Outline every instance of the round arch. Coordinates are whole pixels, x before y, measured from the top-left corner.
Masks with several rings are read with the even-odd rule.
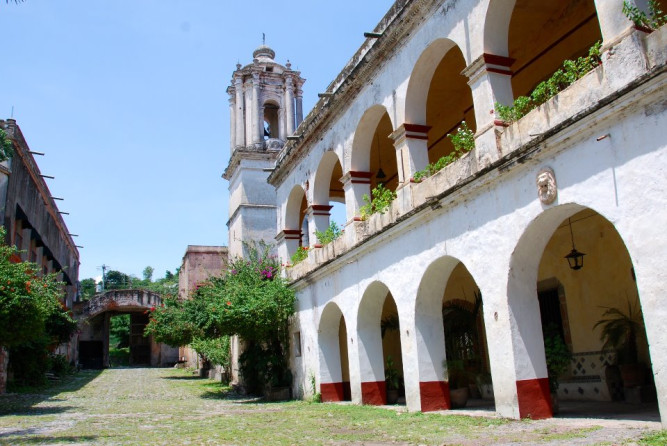
[[[599,373],[604,381],[596,389],[580,383],[570,385],[567,380],[558,387],[559,398],[577,394],[576,399],[608,401],[624,397],[619,391],[623,378],[610,375],[605,369],[617,359],[611,356],[596,366],[594,361],[601,361],[600,356],[612,354],[605,351],[597,323],[604,318],[605,308],[615,308],[623,312],[636,301],[640,309],[642,304],[637,288],[632,259],[624,240],[612,222],[594,209],[574,203],[568,203],[545,210],[528,224],[511,255],[507,292],[509,304],[520,416],[552,417],[551,399],[544,344],[546,337],[558,336],[571,350],[578,371],[592,375]],[[572,271],[564,257],[574,246],[581,252],[587,253],[583,268]],[[638,346],[643,362],[651,364],[647,343],[643,340]],[[564,370],[565,377],[574,372]],[[588,363],[592,368],[586,371]]]
[[[333,302],[329,302],[323,310],[320,319],[318,331],[319,345],[320,387],[323,402],[342,401],[346,399],[346,392],[349,396],[349,379],[346,383],[344,377],[343,367],[347,359],[347,352],[346,345],[340,345],[347,342],[345,318],[339,306]],[[345,333],[340,333],[342,328]],[[345,348],[344,353],[341,349]]]
[[[291,230],[295,230],[300,229],[303,218],[301,214],[302,203],[305,199],[305,191],[301,185],[295,185],[290,192],[285,209],[285,213],[283,221],[285,225],[284,229]]]
[[[428,46],[419,57],[411,74],[406,94],[405,117],[406,122],[412,124],[426,124],[426,103],[432,78],[440,62],[450,49],[456,46],[455,42],[449,39],[437,39]]]
[[[316,172],[315,176],[313,194],[313,204],[322,205],[326,205],[330,201],[331,193],[330,193],[332,181],[338,181],[339,179],[332,178],[333,170],[338,166],[342,166],[340,159],[334,151],[328,151],[323,154]]]
[[[350,162],[350,171],[367,172],[370,170],[370,153],[374,135],[377,127],[384,115],[387,114],[387,109],[381,105],[374,105],[364,112],[356,128],[352,145],[352,152]],[[391,123],[393,128],[395,123]]]
[[[381,322],[383,308],[386,300],[391,294],[389,289],[383,282],[375,281],[367,287],[360,301],[357,319],[358,349],[362,399],[362,404],[381,405],[386,404],[386,391]]]

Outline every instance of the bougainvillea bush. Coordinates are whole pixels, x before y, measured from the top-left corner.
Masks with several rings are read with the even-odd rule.
[[[197,287],[190,299],[182,301],[167,300],[164,306],[153,309],[147,330],[157,341],[173,345],[183,345],[190,344],[201,349],[213,348],[208,355],[221,356],[219,348],[223,343],[202,342],[212,339],[238,335],[245,343],[246,351],[264,358],[253,363],[266,363],[260,370],[243,372],[246,382],[253,382],[251,375],[256,375],[257,389],[267,384],[282,385],[276,381],[286,381],[287,354],[289,319],[294,313],[295,295],[280,275],[280,264],[276,257],[269,255],[269,247],[262,245],[247,250],[249,256],[233,260],[223,276],[213,278]]]
[[[0,227],[0,293],[0,346],[10,350],[10,365],[19,379],[23,379],[25,384],[36,383],[43,379],[44,373],[48,367],[48,351],[59,344],[67,341],[76,329],[76,324],[59,300],[64,297],[63,283],[58,281],[54,274],[42,275],[37,265],[29,262],[21,262],[19,253],[14,246],[7,246],[4,242],[6,234],[4,228]],[[20,361],[32,358],[29,364]],[[28,350],[31,354],[22,354]],[[0,383],[0,388],[4,387],[4,383]]]

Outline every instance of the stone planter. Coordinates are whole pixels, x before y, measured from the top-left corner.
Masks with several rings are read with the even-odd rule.
[[[386,401],[388,405],[396,404],[398,400],[398,389],[387,389],[386,394]]]
[[[469,391],[468,387],[463,387],[465,388],[450,389],[450,395],[451,407],[452,409],[463,408],[466,406],[469,398]]]

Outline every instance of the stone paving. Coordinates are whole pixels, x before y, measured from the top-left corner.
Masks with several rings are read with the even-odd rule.
[[[515,421],[499,419],[488,405],[438,414],[410,414],[401,406],[384,408],[298,402],[266,403],[245,397],[227,396],[221,393],[219,384],[187,375],[184,371],[169,369],[113,369],[100,372],[83,372],[64,384],[41,394],[9,394],[0,396],[0,444],[312,444],[401,445],[418,444],[475,445],[496,444],[597,445],[636,444],[641,437],[661,428],[655,406],[562,404],[564,417],[538,421]],[[603,418],[585,418],[596,409]]]

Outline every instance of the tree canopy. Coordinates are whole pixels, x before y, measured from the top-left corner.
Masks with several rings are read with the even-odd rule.
[[[213,360],[212,356],[224,354],[224,349],[229,349],[225,339],[231,336],[240,336],[247,343],[246,358],[253,357],[244,373],[245,380],[257,383],[254,390],[270,381],[274,386],[288,379],[287,360],[289,318],[294,314],[295,294],[280,276],[280,264],[276,257],[270,255],[266,246],[249,250],[249,259],[235,258],[222,276],[209,279],[206,283],[199,284],[190,298],[182,301],[175,298],[165,299],[162,307],[153,309],[146,332],[152,334],[155,340],[174,346],[191,344],[200,353]],[[250,370],[250,363],[255,370]]]

